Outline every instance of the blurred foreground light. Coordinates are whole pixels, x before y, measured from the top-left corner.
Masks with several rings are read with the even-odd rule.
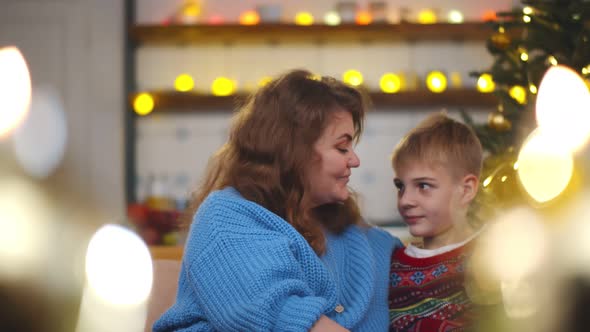
[[[540,267],[547,252],[548,241],[546,231],[539,217],[531,209],[517,208],[502,215],[495,221],[489,224],[489,228],[484,233],[485,238],[482,242],[485,246],[483,259],[487,261],[490,266],[490,270],[497,280],[504,281],[520,280],[534,272]]]
[[[15,129],[26,116],[31,100],[31,81],[29,71],[25,59],[17,47],[7,47],[5,48],[0,48],[0,138],[7,135]]]
[[[518,157],[518,168],[517,173],[520,182],[528,194],[536,201],[540,203],[544,203],[550,201],[560,195],[566,188],[573,174],[573,159],[572,155],[568,149],[564,147],[558,137],[545,135],[538,128],[530,134],[523,144]]]
[[[424,9],[419,12],[418,15],[417,22],[421,24],[433,24],[437,23],[437,15],[435,11],[430,9]]]
[[[537,122],[544,135],[550,135],[552,139],[557,141],[567,149],[577,151],[585,145],[590,137],[590,93],[584,81],[576,72],[569,68],[561,65],[549,67],[540,84],[536,101],[536,112]]]
[[[298,12],[296,15],[294,20],[296,25],[308,26],[313,24],[314,23],[314,19],[310,12]]]
[[[67,127],[66,118],[59,95],[54,89],[40,87],[35,89],[29,114],[21,126],[15,131],[13,143],[16,157],[19,163],[28,175],[41,179],[45,178],[52,174],[60,164],[64,156],[67,142]]]
[[[150,294],[153,278],[152,260],[148,249],[144,242],[134,233],[120,226],[112,225],[105,225],[96,232],[90,241],[86,255],[86,274],[89,287],[102,299],[107,303],[115,305],[132,305],[144,301]]]
[[[239,16],[239,23],[242,25],[256,25],[260,22],[260,18],[258,13],[253,10],[249,10],[244,12]]]
[[[48,244],[46,240],[50,232],[48,220],[51,220],[51,211],[48,200],[39,187],[25,179],[9,176],[0,177],[0,279],[7,277],[18,277],[31,273],[41,265]]]

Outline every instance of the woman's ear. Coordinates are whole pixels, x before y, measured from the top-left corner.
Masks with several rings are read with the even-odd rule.
[[[463,178],[461,183],[462,193],[462,201],[465,205],[471,203],[477,194],[479,185],[479,181],[477,177],[472,174],[468,174]]]

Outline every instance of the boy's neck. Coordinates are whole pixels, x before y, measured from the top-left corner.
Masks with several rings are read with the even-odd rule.
[[[467,223],[465,223],[460,226],[456,225],[444,232],[434,237],[423,237],[423,248],[431,250],[440,248],[446,246],[455,244],[463,242],[469,239],[476,231]]]

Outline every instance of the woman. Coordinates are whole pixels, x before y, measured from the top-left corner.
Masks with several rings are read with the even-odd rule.
[[[176,302],[154,325],[154,331],[347,331],[386,331],[388,324],[387,299],[389,258],[394,245],[402,245],[385,232],[362,224],[357,205],[347,186],[351,170],[359,166],[360,162],[352,147],[362,131],[365,109],[364,100],[358,91],[332,78],[313,76],[309,71],[297,70],[282,75],[259,90],[235,117],[228,141],[214,157],[207,172],[203,186],[196,194],[193,205],[196,210],[185,249]]]

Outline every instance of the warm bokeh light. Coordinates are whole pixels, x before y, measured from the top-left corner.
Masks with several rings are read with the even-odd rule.
[[[481,75],[480,76],[477,81],[477,90],[483,93],[490,93],[494,91],[495,87],[495,83],[494,83],[492,75],[488,74],[489,73],[485,73]]]
[[[148,114],[151,113],[154,107],[154,100],[151,94],[147,93],[139,93],[135,98],[133,104],[134,109],[137,114],[143,116]]]
[[[448,22],[450,23],[459,24],[464,22],[464,17],[462,13],[458,10],[450,10],[448,14]]]
[[[308,26],[313,24],[314,23],[314,19],[310,12],[298,12],[295,16],[295,24],[297,25]]]
[[[341,19],[338,13],[334,11],[328,11],[324,16],[324,23],[327,25],[333,26],[338,25],[341,23]]]
[[[522,51],[520,55],[520,57],[521,61],[526,62],[528,61],[529,57],[527,52],[526,51]]]
[[[427,75],[426,82],[427,88],[432,92],[436,93],[440,93],[446,90],[447,86],[447,81],[446,77],[443,72],[437,71],[432,71]]]
[[[529,6],[525,6],[523,9],[523,14],[527,15],[531,15],[533,12],[533,8]]]
[[[527,93],[525,88],[521,86],[517,85],[515,85],[509,89],[509,95],[514,99],[520,104],[525,104],[527,100]]]
[[[527,15],[523,15],[523,21],[526,23],[530,23],[531,21],[531,17]]]
[[[211,88],[212,94],[216,96],[228,96],[234,94],[236,90],[236,85],[235,81],[225,77],[217,77],[213,82]]]
[[[194,87],[194,81],[192,77],[188,74],[180,74],[180,75],[176,77],[174,84],[176,90],[182,92],[186,92],[192,90]]]
[[[495,11],[493,10],[487,10],[483,13],[482,17],[482,21],[486,22],[491,21],[495,21],[497,20],[497,16]]]
[[[26,116],[31,100],[31,80],[27,64],[21,52],[15,47],[0,48],[0,138],[9,134],[21,123]]]
[[[552,65],[554,66],[559,64],[558,63],[557,59],[553,56],[549,56],[547,60],[547,61]]]
[[[395,93],[399,92],[402,88],[403,84],[403,81],[401,76],[393,73],[386,73],[381,77],[380,82],[380,87],[383,92],[388,93]]]
[[[575,151],[584,146],[590,137],[590,94],[584,81],[573,69],[559,65],[550,67],[541,80],[536,101],[536,115],[538,125],[543,134],[550,135],[553,139],[566,148]]]
[[[433,24],[437,23],[437,17],[436,12],[430,9],[424,9],[426,10],[421,10],[418,14],[418,23],[423,24]]]
[[[86,255],[86,275],[89,287],[101,298],[106,302],[116,305],[129,305],[142,302],[149,296],[151,289],[153,276],[151,255],[145,243],[134,232],[117,225],[105,225],[95,233],[89,243]]]
[[[343,81],[353,86],[360,86],[363,82],[363,76],[359,71],[355,70],[347,70],[343,75]]]
[[[256,11],[252,10],[249,10],[242,13],[239,18],[239,23],[242,25],[255,25],[259,23],[260,19],[259,15]]]
[[[451,86],[454,88],[458,88],[462,87],[462,74],[459,72],[451,72],[450,75]]]
[[[573,158],[571,152],[560,142],[559,137],[544,134],[539,128],[530,134],[523,144],[518,157],[518,168],[517,172],[519,181],[530,197],[539,203],[549,202],[557,197],[565,190],[571,179],[573,174]]]
[[[49,199],[43,193],[43,189],[25,179],[3,175],[0,179],[0,283],[3,278],[18,278],[31,273],[42,263],[44,254],[48,246],[47,239],[50,231],[48,222],[51,218]]]
[[[357,13],[355,19],[356,24],[361,25],[367,25],[371,23],[372,21],[372,17],[370,13],[366,11],[360,11],[358,12]]]

